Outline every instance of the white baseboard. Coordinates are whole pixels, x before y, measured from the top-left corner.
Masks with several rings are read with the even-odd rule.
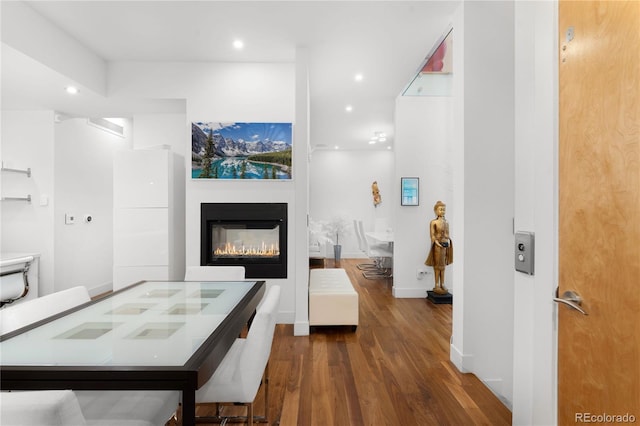
[[[475,374],[473,368],[473,355],[464,355],[454,344],[450,344],[450,360],[461,373],[471,373]],[[504,395],[504,383],[503,379],[485,379],[478,377],[487,388],[510,410],[512,410],[512,402],[507,399]]]
[[[452,342],[450,345],[450,360],[456,367],[460,372],[464,373],[473,372],[473,355],[464,355]]]
[[[294,336],[308,336],[310,333],[309,327],[309,322],[307,321],[302,321],[294,323]]]
[[[512,411],[512,401],[509,401],[504,395],[505,392],[504,387],[504,383],[503,379],[480,379],[492,392],[508,409]]]
[[[427,298],[427,293],[424,288],[396,288],[394,285],[392,293],[395,298]]]

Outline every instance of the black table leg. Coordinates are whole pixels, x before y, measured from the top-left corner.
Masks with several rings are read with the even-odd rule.
[[[182,426],[195,426],[195,389],[186,389],[182,391]]]

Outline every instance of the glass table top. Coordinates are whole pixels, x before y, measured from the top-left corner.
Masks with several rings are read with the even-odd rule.
[[[116,293],[82,309],[0,342],[0,361],[3,366],[23,366],[27,365],[52,366],[182,366],[221,323],[253,286],[255,281],[225,282],[160,282],[148,281]]]

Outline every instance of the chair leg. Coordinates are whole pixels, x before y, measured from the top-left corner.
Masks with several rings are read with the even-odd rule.
[[[361,270],[373,269],[377,267],[376,266],[375,263],[359,263],[361,264],[357,264],[356,267]]]
[[[381,272],[368,272],[364,271],[362,274],[365,278],[370,279],[379,279],[386,278],[389,277],[385,274]]]
[[[267,360],[267,363],[265,367],[264,377],[265,399],[265,419],[268,424],[269,422],[269,369],[269,363]]]
[[[221,426],[226,424],[231,421],[245,420],[249,426],[253,426],[255,421],[269,424],[269,362],[266,363],[264,374],[263,372],[262,384],[264,384],[265,404],[264,416],[255,416],[253,403],[229,403],[227,404],[215,403],[216,407],[216,411],[215,416],[200,416],[196,418],[196,423],[215,423],[220,422]],[[237,416],[222,416],[220,408],[221,405],[246,405],[247,409],[247,417]]]
[[[363,276],[368,279],[373,279],[392,278],[392,269],[384,266],[384,258],[376,258],[375,263],[376,267],[375,268],[363,270]]]
[[[247,425],[253,426],[255,421],[259,423],[264,423],[269,424],[269,363],[267,362],[263,376],[262,384],[264,384],[265,402],[265,412],[264,416],[255,416],[253,403],[232,403],[228,405],[246,405],[247,409],[247,415],[244,419],[242,416],[222,416],[220,406],[225,404],[216,403],[216,412],[215,416],[200,416],[196,418],[196,423],[215,423],[220,422],[221,426],[225,425],[231,421],[246,420]]]

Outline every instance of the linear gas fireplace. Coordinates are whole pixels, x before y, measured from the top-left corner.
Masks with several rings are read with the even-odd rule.
[[[210,266],[230,266],[240,265],[245,267],[246,278],[287,278],[287,203],[201,203],[201,265]]]

